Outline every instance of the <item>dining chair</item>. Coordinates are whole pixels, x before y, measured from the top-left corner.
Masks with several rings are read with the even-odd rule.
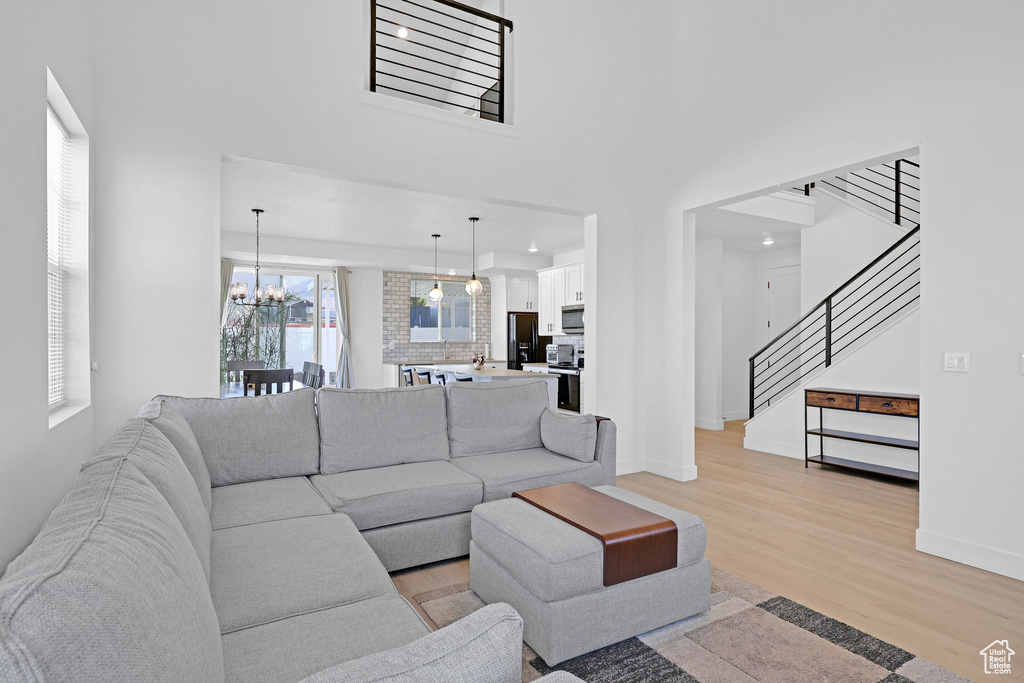
[[[304,362],[302,375],[300,380],[303,385],[310,388],[316,389],[320,388],[323,384],[325,374],[321,364],[310,362]]]
[[[265,369],[265,362],[261,360],[250,361],[248,360],[232,360],[226,362],[226,366],[228,382],[233,382],[232,376],[238,379],[236,381],[242,381],[243,373],[245,370],[256,369]]]
[[[445,387],[446,383],[446,374],[442,371],[438,370],[433,373],[433,376],[436,381],[435,383]]]
[[[415,370],[415,374],[418,380],[418,384],[431,384],[431,370],[428,368],[421,368],[417,367]]]
[[[461,375],[457,373],[454,373],[454,377],[457,382],[470,382],[474,381],[473,375]]]
[[[413,369],[409,367],[403,367],[402,371],[404,382],[404,387],[409,387],[414,386]]]

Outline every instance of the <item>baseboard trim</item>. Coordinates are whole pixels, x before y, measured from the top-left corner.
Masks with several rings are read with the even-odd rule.
[[[804,453],[801,447],[791,442],[778,442],[770,440],[757,438],[748,436],[744,438],[743,446],[745,449],[754,450],[779,455],[796,459],[804,459]]]
[[[646,467],[646,471],[678,481],[683,482],[697,479],[697,465],[691,465],[681,466],[673,464],[647,460]]]
[[[746,420],[749,419],[749,415],[748,411],[742,411],[726,412],[723,416],[724,421]]]
[[[635,473],[638,472],[643,471],[642,468],[638,467],[633,460],[616,460],[616,474],[617,476]]]
[[[916,532],[916,550],[1019,580],[1024,581],[1024,556],[954,538],[919,528]]]
[[[721,419],[714,420],[716,419],[694,418],[694,426],[698,428],[716,431],[724,431],[724,421]]]

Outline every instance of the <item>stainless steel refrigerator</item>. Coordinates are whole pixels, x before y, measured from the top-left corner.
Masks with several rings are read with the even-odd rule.
[[[534,313],[509,313],[508,318],[508,369],[522,370],[523,363],[545,362],[544,356],[544,347],[538,334],[538,315]]]

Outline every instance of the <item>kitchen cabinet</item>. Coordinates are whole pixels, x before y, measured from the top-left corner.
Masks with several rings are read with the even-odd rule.
[[[552,282],[552,271],[547,270],[538,272],[538,334],[542,336],[549,336],[553,334],[553,326],[555,321],[553,305],[554,301]]]
[[[565,274],[566,303],[570,305],[584,302],[584,282],[583,273],[584,265],[581,263],[564,267]]]
[[[507,310],[510,312],[534,312],[538,311],[538,282],[534,280],[509,278],[507,282]]]

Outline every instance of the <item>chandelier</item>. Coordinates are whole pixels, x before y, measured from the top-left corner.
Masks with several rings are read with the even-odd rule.
[[[248,301],[249,293],[247,285],[243,282],[234,283],[229,290],[232,302],[237,305],[256,307],[275,307],[285,300],[286,291],[284,287],[277,288],[272,284],[267,285],[265,293],[260,286],[259,237],[259,219],[264,210],[255,207],[252,211],[256,216],[256,249],[255,272],[255,288],[252,299]]]

